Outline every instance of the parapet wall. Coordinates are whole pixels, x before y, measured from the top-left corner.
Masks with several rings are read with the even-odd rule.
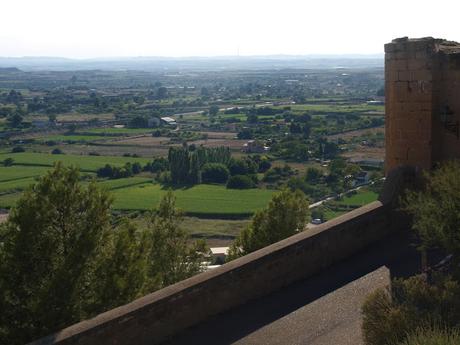
[[[34,345],[53,344],[86,344],[90,345],[121,344],[157,344],[166,340],[171,336],[212,316],[277,290],[294,282],[308,277],[352,255],[370,244],[383,238],[403,225],[398,216],[392,209],[391,201],[394,200],[394,193],[403,180],[397,176],[391,176],[387,181],[386,194],[381,201],[374,202],[312,229],[298,234],[208,272],[203,273],[153,293],[128,304],[102,314],[90,320],[79,323],[33,343]]]
[[[460,43],[430,38],[414,39],[402,38],[385,45],[385,83],[386,105],[386,156],[385,163],[387,172],[401,165],[408,165],[425,169],[431,169],[435,163],[447,159],[460,158],[459,124],[460,118]]]

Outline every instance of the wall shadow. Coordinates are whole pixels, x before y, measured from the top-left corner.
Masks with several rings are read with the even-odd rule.
[[[347,259],[325,270],[318,274],[288,286],[278,291],[213,317],[176,335],[162,344],[198,344],[203,345],[230,344],[246,336],[284,316],[368,274],[383,266],[389,269],[391,278],[407,277],[420,272],[420,255],[416,248],[415,240],[409,231],[404,231],[390,236],[370,246]]]

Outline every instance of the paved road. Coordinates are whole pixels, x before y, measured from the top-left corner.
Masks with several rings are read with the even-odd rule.
[[[211,345],[227,344],[250,345],[281,345],[290,344],[333,345],[363,345],[361,333],[361,305],[368,294],[378,288],[388,285],[392,277],[408,276],[418,271],[419,265],[419,255],[411,244],[408,236],[405,234],[393,236],[336,265],[316,276],[294,284],[263,298],[253,301],[217,316],[186,331],[171,340],[166,344],[189,344]]]

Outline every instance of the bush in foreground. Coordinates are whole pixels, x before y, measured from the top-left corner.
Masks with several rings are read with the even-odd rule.
[[[419,329],[408,337],[408,339],[399,345],[456,345],[460,344],[460,331],[453,329],[449,329],[429,328],[427,329]]]
[[[439,324],[452,328],[460,325],[460,284],[449,277],[438,275],[430,283],[422,276],[415,276],[408,279],[395,280],[392,285],[391,292],[380,289],[369,296],[363,306],[363,333],[366,344],[373,345],[390,345],[399,344],[407,339],[408,334],[420,327],[428,329]]]

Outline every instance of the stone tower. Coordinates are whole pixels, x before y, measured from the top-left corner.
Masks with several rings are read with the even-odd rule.
[[[386,105],[386,152],[385,167],[386,173],[399,166],[409,165],[424,169],[429,169],[437,162],[448,159],[460,158],[459,124],[460,120],[460,43],[431,38],[411,39],[406,38],[394,39],[391,43],[385,45],[385,83]]]

